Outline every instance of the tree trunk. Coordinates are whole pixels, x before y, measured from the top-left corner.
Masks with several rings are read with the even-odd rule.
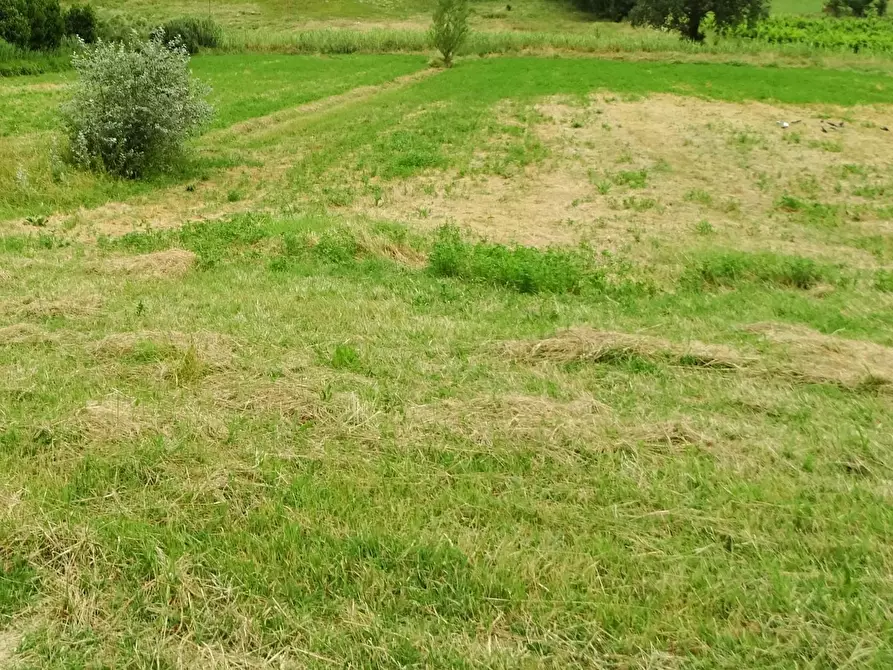
[[[701,23],[704,17],[704,13],[699,10],[693,12],[689,15],[685,33],[686,38],[695,42],[704,42],[705,36],[700,30]]]

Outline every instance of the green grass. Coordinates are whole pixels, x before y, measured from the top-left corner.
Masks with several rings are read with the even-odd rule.
[[[822,14],[823,2],[820,0],[774,0],[771,4],[771,15],[805,15]]]
[[[793,662],[841,664],[858,652],[861,667],[883,668],[891,661],[887,529],[892,521],[882,476],[890,468],[887,397],[784,375],[785,350],[760,345],[765,364],[778,365],[776,376],[682,365],[633,353],[599,357],[598,362],[514,360],[499,343],[540,338],[575,324],[631,332],[653,329],[680,343],[692,336],[747,348],[755,343],[733,329],[766,318],[840,327],[838,305],[867,306],[869,294],[845,288],[827,304],[783,287],[737,283],[742,292],[636,292],[619,301],[594,294],[554,293],[547,297],[385,260],[360,244],[313,244],[319,227],[337,232],[338,221],[251,217],[88,247],[14,252],[32,259],[0,291],[5,305],[20,304],[25,286],[39,286],[38,304],[25,318],[37,336],[0,345],[5,411],[0,443],[4,500],[17,500],[0,518],[4,563],[0,607],[3,624],[29,618],[19,651],[25,667],[200,665],[213,657],[257,661],[273,653],[302,665],[514,667],[519,663],[574,666],[598,656],[633,665],[657,657],[699,667],[784,667]],[[130,281],[94,271],[105,255],[174,245],[217,258],[177,280]],[[472,246],[478,267],[547,262],[559,274],[574,271],[529,251]],[[846,334],[886,339],[865,316],[850,316]],[[407,234],[392,228],[362,238],[389,244]],[[108,335],[145,332],[121,350]],[[195,335],[191,346],[165,339],[178,330]],[[438,240],[422,241],[437,268]],[[103,296],[98,311],[83,311],[97,291]],[[64,297],[54,316],[38,308]]]
[[[0,666],[12,657],[21,668],[170,667],[700,668],[887,667],[893,662],[891,456],[891,250],[882,219],[893,194],[869,186],[883,176],[884,156],[862,151],[869,136],[855,134],[812,175],[773,162],[787,146],[771,126],[747,150],[712,116],[680,133],[639,116],[655,93],[686,96],[723,120],[756,99],[815,108],[891,104],[886,74],[685,63],[536,58],[464,59],[455,69],[325,102],[325,98],[420,71],[426,60],[419,55],[326,57],[228,54],[198,57],[193,68],[213,85],[219,116],[182,172],[145,183],[124,183],[75,172],[45,155],[64,74],[1,81],[0,218],[30,216],[0,234],[0,617]],[[574,221],[555,221],[560,203],[530,208],[509,232],[498,228],[500,211],[550,177],[547,191],[575,199]],[[683,140],[705,142],[711,174],[688,175]],[[135,217],[137,229],[93,227],[94,205],[108,200],[112,217]],[[519,232],[556,234],[539,246],[499,242]],[[763,170],[772,175],[763,211],[754,204]],[[747,178],[731,187],[723,177],[744,163]],[[560,244],[565,230],[578,231],[585,244]]]

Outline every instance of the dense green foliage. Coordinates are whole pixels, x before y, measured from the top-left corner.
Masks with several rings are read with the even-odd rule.
[[[578,6],[585,11],[590,13],[596,18],[616,21],[620,21],[626,19],[635,5],[636,0],[578,0]]]
[[[824,7],[826,13],[830,14],[836,17],[849,16],[862,17],[874,15],[875,16],[882,16],[886,14],[888,0],[827,0]]]
[[[165,40],[179,39],[190,54],[195,54],[202,48],[216,48],[219,44],[222,32],[219,26],[210,18],[183,17],[169,21],[163,25]]]
[[[741,26],[732,31],[735,35],[772,44],[801,44],[816,48],[839,49],[856,52],[893,52],[893,20],[885,18],[864,18],[798,17],[789,16],[785,17],[771,17],[752,26]]]
[[[768,0],[639,0],[631,12],[632,23],[639,25],[648,25],[658,28],[667,28],[679,32],[688,39],[699,42],[704,40],[703,23],[711,12],[713,16],[713,22],[718,30],[723,31],[743,24],[752,25],[768,15],[769,5]]]
[[[24,48],[28,45],[30,38],[30,28],[23,0],[0,0],[0,38],[13,45]]]
[[[69,36],[77,36],[86,43],[90,44],[96,42],[97,38],[97,18],[92,6],[88,5],[79,6],[74,4],[65,14],[65,34]]]
[[[63,14],[58,0],[0,0],[0,38],[18,47],[36,50],[53,50],[60,46],[65,30]]]
[[[27,14],[30,26],[29,47],[33,50],[51,50],[56,49],[60,46],[65,30],[65,23],[59,0],[29,0],[26,4],[28,10]]]

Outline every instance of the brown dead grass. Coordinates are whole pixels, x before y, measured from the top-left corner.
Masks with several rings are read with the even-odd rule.
[[[3,327],[0,327],[0,345],[35,344],[51,341],[54,339],[52,335],[40,327],[30,323],[18,323]]]
[[[105,259],[95,267],[101,272],[111,274],[118,274],[131,277],[159,279],[174,279],[182,277],[192,269],[198,259],[195,253],[185,250],[175,248],[141,255],[133,256],[121,256]]]
[[[0,668],[11,668],[16,652],[22,641],[23,637],[22,632],[15,630],[0,631]]]
[[[34,318],[38,319],[58,317],[67,318],[73,318],[95,316],[101,312],[102,302],[100,296],[84,296],[80,297],[61,298],[48,300],[27,298],[23,301],[8,301],[0,304],[0,312],[20,318]]]
[[[544,361],[563,363],[576,361],[595,362],[616,360],[636,356],[649,359],[669,361],[673,363],[712,368],[742,368],[754,360],[729,346],[703,343],[695,340],[685,343],[678,343],[654,336],[595,330],[584,326],[579,326],[561,332],[550,338],[531,341],[512,341],[504,344],[505,351],[513,358],[531,361]]]
[[[73,418],[73,427],[92,440],[103,442],[131,439],[136,437],[153,426],[153,422],[146,411],[136,405],[133,399],[117,394],[115,394],[101,400],[88,402]]]
[[[714,443],[714,439],[684,421],[678,420],[669,420],[655,423],[646,423],[626,430],[622,439],[634,446],[647,446],[655,449],[673,451],[686,447],[696,445],[709,446]]]
[[[541,396],[509,394],[466,399],[444,399],[431,404],[414,406],[407,409],[402,429],[406,433],[425,435],[437,431],[460,435],[477,445],[492,446],[496,440],[516,440],[541,441],[544,445],[583,439],[600,439],[609,420],[610,409],[591,396],[586,395],[567,401]]]
[[[193,351],[201,364],[213,369],[223,369],[231,366],[234,360],[237,344],[233,338],[219,333],[203,331],[188,333],[177,331],[151,331],[147,330],[112,334],[93,344],[91,348],[93,352],[99,355],[118,358],[133,355],[139,347],[149,345],[157,347],[160,352],[169,352],[178,356],[183,356]]]
[[[222,373],[207,378],[202,385],[204,393],[208,396],[214,406],[231,411],[255,413],[272,413],[302,421],[309,421],[319,418],[323,413],[320,393],[298,379],[286,377],[271,381],[238,374]]]
[[[893,348],[863,340],[854,340],[820,333],[807,327],[769,322],[748,326],[747,330],[761,335],[769,341],[782,347],[785,355],[784,360],[776,367],[776,373],[784,374],[809,382],[836,384],[848,388],[872,388],[893,386]]]
[[[540,245],[590,242],[598,248],[625,249],[649,237],[671,243],[696,238],[695,224],[706,219],[724,241],[745,249],[764,249],[829,258],[871,268],[877,261],[867,252],[844,245],[776,208],[779,197],[788,193],[809,202],[860,204],[846,186],[838,193],[839,170],[846,164],[856,164],[883,175],[890,166],[885,133],[880,130],[889,108],[837,108],[723,102],[676,95],[655,95],[643,100],[623,101],[603,95],[593,97],[583,105],[557,97],[535,107],[544,120],[529,129],[550,150],[550,157],[510,178],[472,173],[468,176],[429,174],[385,187],[385,197],[376,205],[370,197],[358,199],[354,209],[371,216],[407,221],[428,229],[450,221],[495,241]],[[643,169],[649,173],[645,188],[633,188],[612,182],[618,173]],[[855,233],[887,230],[889,223],[872,219],[870,212],[847,224]],[[833,130],[818,117],[829,114],[850,117],[844,128]],[[495,112],[508,125],[518,125],[510,106]],[[844,151],[835,153],[810,143],[839,141]],[[708,193],[710,204],[686,196],[695,190]],[[487,151],[499,151],[500,141],[494,141],[477,162],[483,164]],[[778,120],[801,121],[785,130],[777,126]],[[605,195],[595,187],[601,181],[610,187]],[[875,199],[865,205],[893,204]]]

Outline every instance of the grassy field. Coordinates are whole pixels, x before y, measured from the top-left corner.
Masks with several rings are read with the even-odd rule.
[[[170,174],[135,184],[80,172],[64,162],[56,109],[68,94],[71,73],[0,79],[0,664],[0,668],[322,668],[889,668],[893,662],[893,188],[891,181],[892,79],[883,71],[581,58],[464,58],[454,70],[428,69],[426,56],[219,54],[194,58],[194,72],[213,86],[216,121],[193,145],[193,159]],[[290,4],[269,2],[226,10],[260,12],[258,23],[291,13]],[[374,18],[399,14],[402,4],[356,4]]]

